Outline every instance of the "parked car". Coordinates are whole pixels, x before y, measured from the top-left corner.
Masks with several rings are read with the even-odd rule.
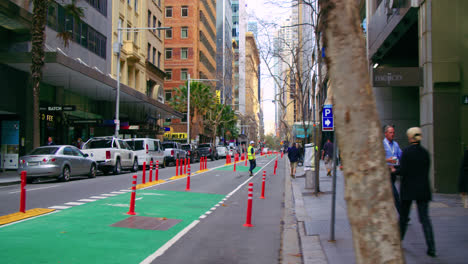
[[[226,158],[227,154],[228,156],[229,154],[227,147],[223,146],[217,146],[217,153],[219,158]]]
[[[199,162],[200,160],[200,155],[195,145],[193,144],[182,144],[181,146],[183,150],[185,150],[187,153],[187,157],[190,158],[190,162],[192,163],[195,162]]]
[[[229,146],[228,149],[228,155],[233,156],[236,154],[239,154],[239,151],[237,147],[233,146]]]
[[[90,158],[94,159],[98,165],[98,169],[107,175],[110,171],[114,174],[119,174],[124,169],[128,169],[135,173],[138,169],[138,157],[130,146],[124,140],[110,136],[108,137],[95,137],[88,140],[83,146],[82,152],[88,154]]]
[[[176,142],[163,142],[162,145],[164,149],[164,166],[167,166],[172,163],[175,164],[177,159],[181,159],[186,157],[186,151],[182,149],[181,144],[182,143]]]
[[[155,166],[157,160],[161,168],[164,168],[164,151],[162,147],[161,143],[159,139],[145,138],[134,138],[130,139],[126,139],[124,140],[134,151],[138,157],[138,164],[141,169],[145,161],[148,168],[153,160],[153,166]]]
[[[20,175],[22,171],[26,171],[27,175],[27,182],[32,183],[35,179],[45,177],[54,177],[62,181],[69,181],[71,177],[82,175],[86,175],[90,178],[96,177],[96,162],[88,157],[88,154],[84,154],[76,147],[69,145],[53,145],[39,147],[30,152],[28,155],[20,157],[17,171]]]
[[[217,160],[219,159],[216,149],[213,144],[209,143],[202,143],[204,144],[200,144],[197,149],[200,154],[200,156],[206,157],[210,157],[212,161]]]

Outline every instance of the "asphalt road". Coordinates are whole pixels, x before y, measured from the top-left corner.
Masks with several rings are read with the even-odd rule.
[[[208,161],[208,168],[220,168],[191,177],[191,192],[224,195],[225,199],[219,206],[214,207],[160,248],[156,248],[153,254],[146,257],[142,263],[277,263],[280,254],[281,218],[283,208],[284,180],[284,175],[273,176],[274,159],[268,158],[257,158],[257,167],[265,167],[253,177],[249,177],[243,164],[238,164],[238,172],[222,169],[226,160]],[[130,188],[133,172],[119,175],[102,176],[92,179],[83,178],[65,182],[50,181],[27,185],[27,209],[38,208],[60,207],[84,199]],[[19,184],[10,186],[0,186],[0,215],[10,214],[18,211],[19,201]],[[186,187],[186,179],[182,178],[147,188],[147,190],[167,190],[184,192]],[[249,181],[254,183],[254,190],[252,223],[254,227],[243,227],[246,219],[247,190]],[[175,175],[175,167],[169,167],[159,171],[159,179],[167,179]],[[261,173],[264,169],[267,173],[267,177],[265,199],[259,199],[262,180]],[[192,171],[198,170],[198,164],[192,164]],[[140,170],[137,174],[140,184],[142,172]],[[279,167],[283,167],[283,162],[279,161]]]

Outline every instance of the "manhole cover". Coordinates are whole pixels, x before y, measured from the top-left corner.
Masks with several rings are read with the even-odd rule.
[[[133,216],[113,224],[110,226],[116,227],[120,227],[137,229],[152,230],[162,230],[164,231],[169,229],[183,220],[177,219],[158,218],[154,217]]]

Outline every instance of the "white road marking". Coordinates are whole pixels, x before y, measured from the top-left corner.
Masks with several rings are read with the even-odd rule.
[[[120,192],[131,192],[131,190],[123,189],[124,190],[120,190]]]
[[[104,199],[108,197],[100,196],[92,196],[89,198],[98,199]]]
[[[208,215],[212,213],[212,211],[208,211],[204,214]]]
[[[117,207],[129,207],[129,205],[125,204],[105,204],[105,205]]]
[[[51,186],[43,187],[31,189],[27,188],[26,190],[27,192],[32,191],[45,189],[57,187],[60,185],[53,185]],[[10,194],[17,193],[21,192],[21,190],[17,191],[10,192]]]
[[[206,218],[206,215],[202,215],[198,218],[202,219]]]
[[[140,263],[141,264],[148,264],[152,262],[155,259],[163,254],[168,249],[187,233],[201,221],[197,220],[196,220],[192,222],[192,223],[182,230],[175,236],[155,252]]]
[[[77,201],[81,202],[93,202],[97,200],[94,199],[81,199]]]
[[[101,194],[101,196],[107,196],[110,197],[118,195],[116,194]]]
[[[117,191],[112,192],[110,193],[117,194],[122,194],[127,192]]]
[[[47,215],[52,214],[59,212],[60,211],[53,211],[48,213],[47,213],[33,217],[32,217],[22,220],[14,222],[0,226],[0,229],[5,227],[8,226],[16,224],[27,221],[40,217]]]
[[[142,197],[138,198],[134,199],[136,200],[140,200],[144,198]]]
[[[68,205],[82,205],[85,203],[73,202],[69,202],[64,204]]]
[[[70,208],[70,206],[52,206],[47,208],[61,210]]]

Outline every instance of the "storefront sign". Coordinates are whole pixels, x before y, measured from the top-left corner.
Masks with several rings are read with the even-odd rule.
[[[74,111],[76,110],[76,106],[74,105],[66,105],[64,106],[54,106],[40,107],[40,111],[47,111],[51,112],[62,111]]]
[[[391,87],[414,86],[423,86],[423,73],[421,68],[417,67],[407,67],[403,68],[377,68],[373,69],[373,87]]]

